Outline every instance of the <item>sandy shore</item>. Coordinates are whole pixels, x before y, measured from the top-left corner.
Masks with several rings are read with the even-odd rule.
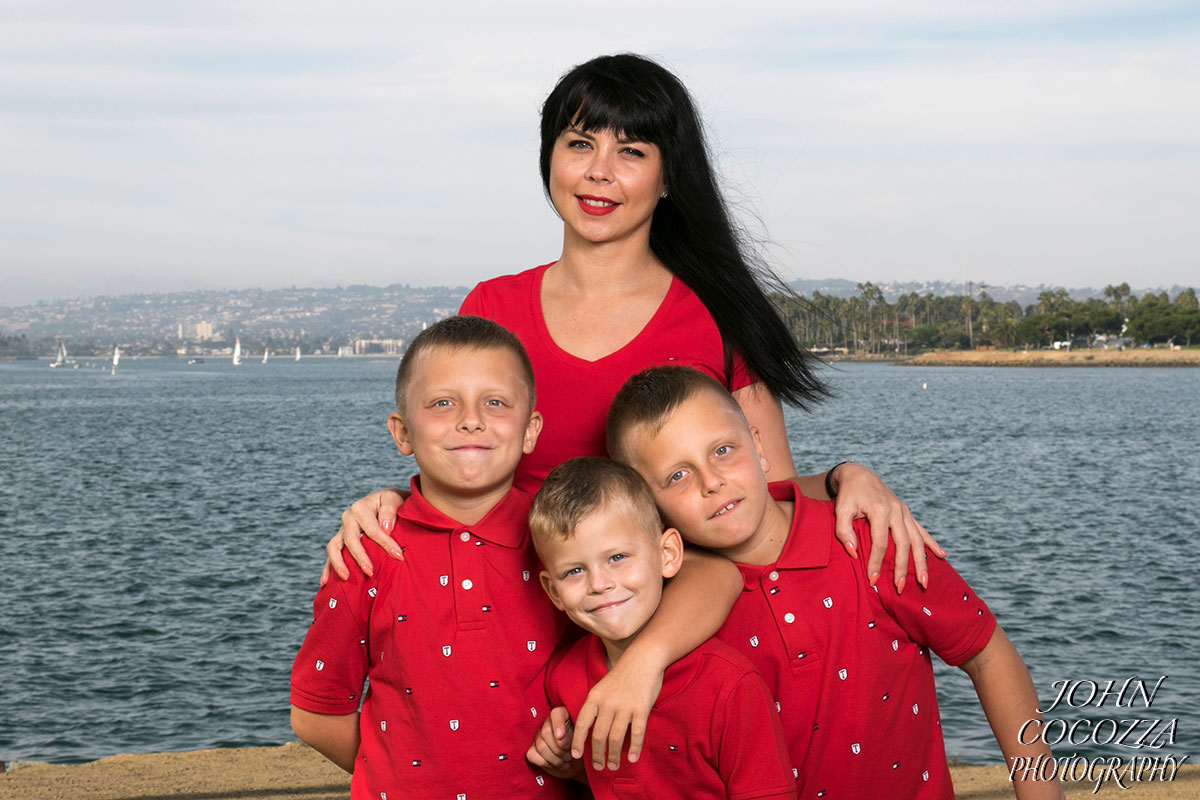
[[[4,800],[149,800],[157,798],[181,798],[185,800],[340,800],[349,797],[349,776],[310,749],[296,742],[278,747],[213,750],[171,754],[120,755],[73,767],[42,764],[20,765],[0,776],[0,797]],[[1112,783],[1106,783],[1095,796],[1117,800],[1189,800],[1200,796],[1200,767],[1188,765],[1179,770],[1173,781],[1142,782],[1124,790]],[[955,766],[951,769],[958,800],[995,800],[1013,796],[1004,767]],[[1093,797],[1091,781],[1067,785],[1067,798]]]
[[[1066,351],[1041,350],[1021,351],[936,351],[895,363],[907,366],[957,366],[1096,367],[1160,367],[1165,366],[1200,367],[1200,349],[1179,350],[1131,348],[1123,351],[1098,349]]]

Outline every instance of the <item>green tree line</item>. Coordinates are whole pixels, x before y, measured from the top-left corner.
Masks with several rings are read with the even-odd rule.
[[[1089,346],[1124,338],[1135,344],[1200,344],[1200,305],[1195,288],[1184,289],[1171,299],[1166,292],[1133,296],[1127,283],[1104,287],[1104,299],[1073,300],[1063,288],[1041,292],[1036,303],[1023,307],[1015,301],[999,303],[984,293],[941,297],[908,293],[889,303],[879,288],[870,282],[857,284],[855,295],[847,299],[815,293],[811,297],[775,295],[775,299],[791,331],[803,345],[813,349],[843,349],[876,353],[914,352],[931,349],[970,349],[989,346],[1001,348],[1038,348],[1069,341],[1074,346]]]

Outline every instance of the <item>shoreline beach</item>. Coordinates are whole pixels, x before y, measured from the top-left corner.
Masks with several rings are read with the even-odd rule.
[[[0,778],[0,797],[4,800],[145,800],[176,797],[191,800],[341,800],[349,796],[349,775],[303,744],[294,741],[283,746],[114,756],[75,766],[15,762]],[[1136,800],[1183,800],[1200,795],[1200,767],[1185,764],[1170,780],[1146,781],[1124,789],[1109,780],[1093,795],[1093,781],[1067,784],[1067,798],[1102,797]],[[951,765],[957,800],[996,800],[1013,796],[1004,766]]]

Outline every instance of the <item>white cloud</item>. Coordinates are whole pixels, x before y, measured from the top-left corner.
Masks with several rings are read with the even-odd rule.
[[[536,166],[537,107],[561,71],[600,52],[631,50],[654,54],[683,76],[700,101],[731,188],[762,216],[788,272],[818,276],[1040,280],[1075,285],[1136,279],[1151,283],[1193,282],[1195,247],[1181,216],[1200,201],[1200,15],[1184,6],[1119,3],[744,3],[733,14],[726,3],[612,4],[576,8],[557,3],[449,4],[420,11],[390,2],[8,3],[0,20],[0,184],[0,268],[6,277],[36,268],[45,288],[21,287],[6,304],[56,292],[88,269],[119,270],[134,291],[139,276],[158,288],[169,271],[181,288],[199,281],[229,285],[307,283],[332,276],[349,281],[468,282],[554,258],[561,234],[542,198]]]

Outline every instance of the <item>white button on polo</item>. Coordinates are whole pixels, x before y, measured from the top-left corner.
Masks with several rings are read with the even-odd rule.
[[[464,590],[470,590],[473,586],[473,582],[469,579],[463,580],[461,585]]]
[[[769,573],[768,577],[771,581],[775,581],[779,579],[779,574],[776,570]]]
[[[784,615],[784,619],[788,624],[795,622],[795,616],[793,613],[789,612]]]
[[[466,542],[470,541],[471,536],[469,532],[461,532],[460,537],[461,541]]]

